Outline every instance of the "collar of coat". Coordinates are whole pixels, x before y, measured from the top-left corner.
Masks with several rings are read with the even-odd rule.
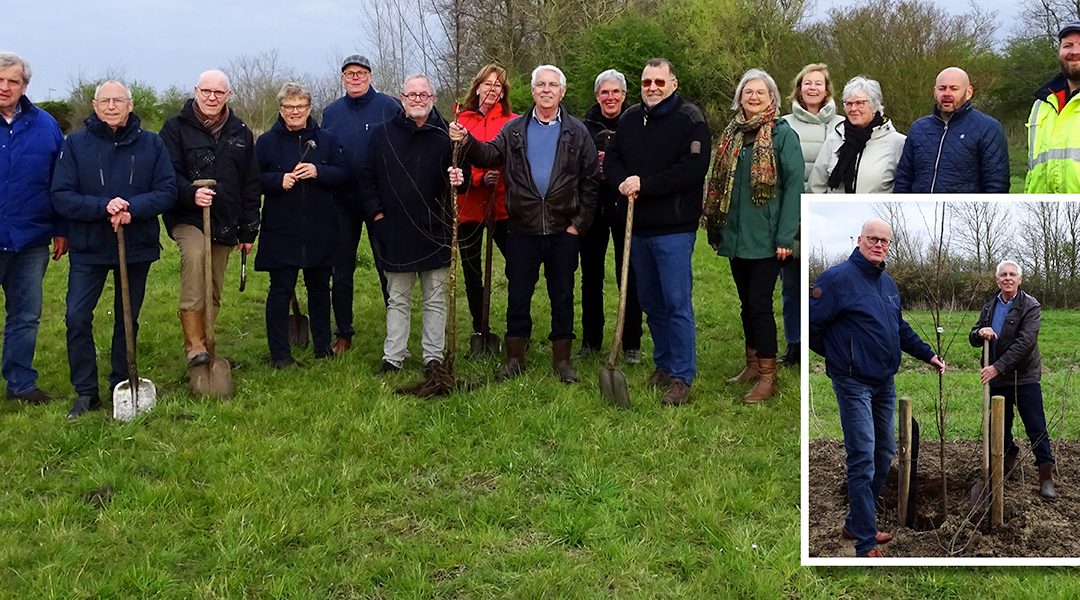
[[[805,108],[796,100],[792,102],[792,113],[796,119],[802,122],[813,124],[828,124],[836,115],[836,105],[833,99],[829,98],[821,107],[816,115]]]
[[[133,142],[141,131],[141,120],[135,112],[130,112],[126,124],[119,128],[114,132],[107,124],[99,119],[94,112],[84,120],[85,127],[92,135],[119,145],[124,145]]]
[[[1056,110],[1060,112],[1071,98],[1076,95],[1076,91],[1071,91],[1064,73],[1060,73],[1035,91],[1035,99],[1050,103],[1049,97],[1053,96],[1056,101]]]
[[[886,260],[876,265],[867,260],[858,247],[856,246],[848,260],[853,263],[859,271],[864,273],[874,279],[879,278],[884,273],[886,266]]]
[[[627,108],[625,102],[620,108],[620,112],[613,118],[605,117],[599,104],[594,104],[584,115],[583,120],[587,122],[592,122],[600,126],[605,129],[611,130],[615,129],[620,118],[625,112]]]
[[[964,117],[974,109],[969,98],[963,105],[953,112],[949,120],[950,123]],[[935,104],[933,111],[934,116],[943,121],[945,120],[942,115],[939,107]]]

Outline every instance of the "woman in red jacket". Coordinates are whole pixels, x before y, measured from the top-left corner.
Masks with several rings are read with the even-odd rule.
[[[481,349],[485,345],[481,334],[484,287],[482,265],[483,232],[488,219],[494,219],[493,239],[500,252],[504,252],[507,229],[506,190],[500,170],[474,169],[468,191],[458,197],[460,251],[466,290],[475,340],[470,340],[470,348]],[[509,96],[510,92],[505,69],[495,64],[490,64],[481,68],[473,80],[462,111],[457,119],[479,142],[491,141],[508,121],[517,116],[511,112]]]

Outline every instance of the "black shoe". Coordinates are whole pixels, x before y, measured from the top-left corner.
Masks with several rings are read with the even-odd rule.
[[[599,349],[595,347],[588,345],[583,344],[573,358],[578,359],[586,359],[598,353]]]
[[[211,357],[209,353],[204,351],[196,354],[189,360],[188,365],[189,368],[209,364],[211,361]]]
[[[92,410],[98,410],[101,406],[100,397],[88,395],[78,395],[67,415],[68,420],[74,420],[85,413]]]
[[[50,395],[38,388],[31,389],[32,390],[18,394],[7,393],[7,398],[13,400],[19,401],[27,404],[36,405],[41,405],[49,402],[53,399]]]
[[[399,372],[403,369],[384,359],[375,374],[380,375],[390,373],[395,373]]]
[[[294,366],[298,365],[297,361],[291,357],[288,357],[284,359],[271,359],[270,366],[275,369],[283,369]]]
[[[789,367],[798,367],[800,360],[800,344],[796,343],[794,344],[789,344],[786,349],[785,354],[778,359],[776,363],[780,366]]]

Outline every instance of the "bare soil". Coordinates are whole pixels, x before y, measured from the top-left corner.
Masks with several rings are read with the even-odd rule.
[[[878,505],[878,529],[894,533],[895,539],[881,548],[890,557],[1080,557],[1080,496],[1070,486],[1070,482],[1080,480],[1072,467],[1080,464],[1080,442],[1055,441],[1051,448],[1057,464],[1057,499],[1049,500],[1039,496],[1038,473],[1030,453],[1022,450],[1018,466],[1004,485],[1004,524],[991,530],[988,507],[972,507],[970,493],[973,486],[982,480],[982,446],[980,441],[952,441],[945,444],[948,511],[943,512],[938,440],[922,438],[917,468],[915,522],[911,528],[899,525],[897,475],[895,460]],[[844,445],[841,440],[811,440],[809,447],[809,555],[815,557],[854,557],[854,541],[842,539],[841,531],[848,508]]]

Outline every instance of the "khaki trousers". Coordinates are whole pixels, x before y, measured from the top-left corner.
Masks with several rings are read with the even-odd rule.
[[[204,311],[205,296],[204,275],[204,237],[201,229],[188,224],[177,224],[171,232],[179,249],[181,260],[181,282],[179,298],[179,310],[184,311]],[[211,245],[212,260],[213,308],[207,315],[210,323],[214,322],[221,303],[221,292],[224,276],[232,246],[216,244]]]

